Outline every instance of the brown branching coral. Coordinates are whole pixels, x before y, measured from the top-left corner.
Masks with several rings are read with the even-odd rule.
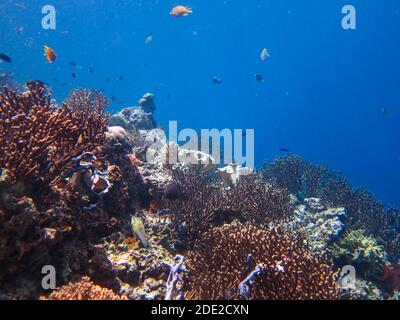
[[[82,277],[80,281],[70,283],[52,292],[48,297],[42,299],[55,300],[128,300],[127,297],[116,294],[111,290],[106,288],[101,287],[95,284],[87,277]]]
[[[293,194],[297,194],[302,188],[302,178],[306,170],[307,162],[301,158],[297,156],[290,156],[283,158],[277,158],[274,162],[270,163],[265,163],[263,170],[265,176],[275,184],[282,188],[286,189]]]
[[[173,179],[178,183],[180,191],[179,200],[172,201],[170,207],[172,211],[171,219],[172,225],[184,225],[189,241],[193,241],[200,234],[206,230],[214,217],[216,211],[221,210],[225,207],[225,198],[220,186],[212,184],[205,175],[190,167],[173,169]]]
[[[312,253],[304,242],[286,233],[281,229],[266,229],[247,224],[236,223],[211,229],[200,238],[188,256],[187,266],[189,270],[188,280],[190,289],[187,298],[191,299],[212,300],[230,299],[277,300],[338,299],[338,291],[335,284],[335,274],[330,263],[326,257]]]
[[[350,194],[351,188],[346,179],[340,174],[335,172],[331,172],[325,165],[313,164],[297,156],[291,155],[283,158],[278,158],[271,163],[266,163],[262,170],[267,179],[279,187],[286,189],[291,193],[301,198],[317,197],[322,199],[324,203],[331,205],[344,206],[346,201]]]
[[[290,197],[287,191],[273,186],[266,181],[262,174],[256,172],[246,176],[242,176],[236,186],[226,189],[222,183],[211,180],[208,174],[191,167],[173,169],[173,179],[178,184],[180,193],[178,199],[171,202],[170,207],[172,210],[172,223],[176,225],[184,225],[190,242],[199,237],[197,236],[207,230],[213,222],[223,222],[230,217],[236,218],[240,220],[255,223],[265,224],[281,222],[287,218],[291,212],[289,204],[290,202]]]
[[[254,223],[267,223],[281,221],[289,217],[290,211],[290,194],[284,189],[278,188],[268,183],[261,173],[256,172],[246,176],[242,176],[235,187],[228,191],[228,198],[229,196],[228,206],[230,210],[241,213],[247,222],[248,221]]]
[[[66,105],[62,108],[57,108],[42,84],[37,82],[31,82],[27,84],[29,91],[20,94],[6,88],[0,95],[0,168],[8,169],[13,181],[25,181],[33,177],[44,180],[52,181],[61,173],[70,162],[71,158],[87,151],[92,151],[103,143],[105,139],[106,126],[107,118],[100,112],[88,113],[84,111],[74,111]]]
[[[68,99],[64,101],[63,105],[74,112],[85,112],[86,114],[95,113],[104,114],[106,108],[109,104],[108,99],[101,92],[93,90],[85,89],[76,89],[69,94]]]

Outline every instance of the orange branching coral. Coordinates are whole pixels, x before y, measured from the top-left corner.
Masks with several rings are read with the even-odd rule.
[[[67,284],[52,292],[48,297],[43,299],[56,300],[128,300],[127,296],[122,296],[114,293],[112,290],[98,286],[91,281],[89,277],[82,277],[80,281]]]
[[[335,274],[327,258],[310,252],[305,242],[286,233],[281,229],[269,229],[261,228],[248,224],[235,223],[211,229],[198,240],[188,257],[189,283],[190,290],[187,298],[196,299],[265,299],[290,300],[313,299],[338,299],[338,292],[335,285]]]
[[[38,82],[32,81],[27,84],[29,91],[20,94],[6,88],[0,95],[0,168],[8,169],[11,177],[14,181],[20,180],[25,181],[33,177],[51,181],[64,170],[72,158],[86,151],[92,151],[97,147],[104,143],[107,118],[100,112],[88,113],[84,111],[73,111],[66,105],[59,109],[51,99],[44,86]]]

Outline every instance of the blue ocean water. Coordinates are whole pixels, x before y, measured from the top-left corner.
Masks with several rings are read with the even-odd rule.
[[[133,104],[146,92],[154,92],[157,97],[156,119],[167,128],[169,120],[177,120],[180,128],[206,129],[210,128],[255,129],[255,156],[257,165],[280,154],[280,148],[288,148],[309,161],[328,164],[331,169],[342,172],[356,186],[367,188],[389,206],[400,206],[400,144],[399,140],[400,94],[399,86],[400,64],[398,57],[400,46],[400,3],[396,0],[351,0],[357,11],[357,30],[343,30],[341,9],[348,1],[290,0],[249,0],[244,2],[235,0],[191,0],[184,3],[166,0],[84,0],[20,1],[0,0],[0,52],[8,54],[13,60],[13,64],[0,63],[0,70],[13,72],[16,80],[21,83],[31,79],[38,79],[51,85],[56,99],[61,102],[73,88],[82,87],[103,90],[108,97],[115,97],[112,109],[116,111]],[[41,27],[42,7],[49,4],[55,6],[57,14],[57,30],[45,30]],[[193,14],[184,18],[174,18],[169,15],[171,8],[183,4],[193,7]],[[46,63],[42,53],[45,44],[57,51],[57,61],[52,64]],[[269,48],[271,57],[264,62],[259,59],[262,48]],[[224,80],[221,85],[214,85],[211,80],[214,75]],[[263,83],[255,81],[254,74],[263,74]],[[154,38],[150,44],[145,44],[145,39],[150,36]]]

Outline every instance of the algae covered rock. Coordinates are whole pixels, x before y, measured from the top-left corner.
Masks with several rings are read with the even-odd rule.
[[[342,234],[344,226],[343,220],[346,215],[346,212],[344,208],[325,208],[317,198],[304,199],[304,204],[299,205],[295,208],[293,218],[289,225],[290,228],[303,233],[307,235],[312,244],[312,246],[315,250],[324,251]]]
[[[351,265],[356,268],[357,276],[360,276],[365,279],[374,279],[378,281],[384,266],[389,263],[386,252],[384,250],[383,246],[379,245],[376,239],[361,229],[348,231],[332,248],[332,255],[337,264],[342,265]]]

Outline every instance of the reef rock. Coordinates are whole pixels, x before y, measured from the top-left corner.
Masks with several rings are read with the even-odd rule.
[[[327,247],[341,235],[344,227],[343,221],[346,214],[345,208],[325,208],[317,198],[312,198],[310,199],[305,199],[303,204],[299,205],[295,208],[292,221],[289,223],[290,227],[298,231],[305,232],[309,237],[313,244],[313,248],[324,251]]]
[[[150,130],[156,127],[156,123],[153,116],[154,110],[155,112],[154,95],[147,92],[138,102],[138,106],[126,108],[118,113],[111,116],[109,120],[109,126],[118,126],[123,128],[127,130]]]

